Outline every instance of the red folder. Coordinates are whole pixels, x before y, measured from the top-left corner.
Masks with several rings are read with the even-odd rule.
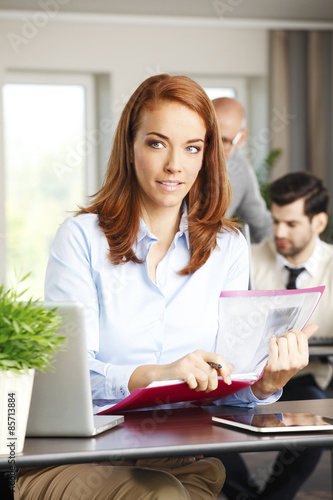
[[[219,376],[218,386],[214,391],[208,392],[190,389],[186,382],[180,381],[165,382],[162,384],[154,384],[145,388],[135,390],[127,397],[116,404],[102,410],[96,415],[103,415],[116,414],[121,412],[156,406],[181,402],[191,402],[198,405],[203,405],[225,397],[238,391],[243,388],[253,384],[258,378],[254,378],[250,376],[248,380],[232,380],[231,385],[227,385]]]
[[[204,391],[198,391],[189,388],[184,381],[167,381],[151,383],[147,388],[138,389],[117,404],[102,407],[98,415],[116,414],[116,413],[168,404],[183,402],[191,402],[197,405],[203,405],[218,400],[236,392],[256,382],[262,374],[268,358],[270,330],[267,323],[271,313],[277,311],[280,329],[278,336],[292,328],[301,329],[308,320],[320,299],[325,287],[321,286],[313,288],[292,290],[230,291],[222,292],[220,296],[220,315],[224,330],[223,334],[218,337],[218,350],[225,357],[228,346],[232,348],[230,359],[225,358],[227,362],[232,363],[237,371],[231,376],[232,384],[227,386],[219,376],[217,389],[208,393]],[[242,316],[242,328],[246,327],[247,343],[239,335],[239,325],[233,318],[238,318],[240,310],[248,313]],[[260,345],[264,342],[264,348],[260,350],[255,349],[253,358],[248,359],[248,341],[253,345]],[[255,373],[243,373],[248,369],[240,366],[237,370],[236,366],[240,359],[244,359]],[[293,310],[297,312],[291,324],[289,317]],[[280,311],[287,307],[288,314],[284,318]],[[255,321],[259,316],[261,320],[261,330]],[[233,345],[235,340],[240,340],[237,350]],[[238,354],[241,347],[244,354],[243,358]],[[231,342],[227,342],[228,335]],[[245,300],[247,307],[243,306]],[[255,344],[253,339],[257,337]],[[268,338],[264,338],[268,334]]]

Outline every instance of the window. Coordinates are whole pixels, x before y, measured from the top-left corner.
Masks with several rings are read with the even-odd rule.
[[[51,76],[41,77],[13,74],[8,77],[3,89],[5,169],[6,277],[6,282],[10,285],[17,277],[32,273],[26,283],[29,289],[26,297],[43,298],[43,285],[50,245],[53,240],[58,227],[66,217],[80,205],[85,203],[87,194],[93,194],[96,190],[94,152],[94,143],[87,141],[87,130],[94,130],[92,114],[93,90],[92,80],[87,76],[60,79]]]
[[[247,98],[248,100],[247,91],[247,81],[245,77],[236,77],[202,76],[194,76],[193,79],[197,81],[205,90],[210,99],[213,99],[221,97],[228,97],[235,98],[240,101],[243,105],[246,110],[248,106]]]
[[[236,98],[236,92],[234,88],[230,87],[204,87],[204,89],[210,99],[213,100],[222,97]]]

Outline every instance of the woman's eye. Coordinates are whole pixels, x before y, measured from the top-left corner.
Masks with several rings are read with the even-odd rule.
[[[187,149],[190,153],[198,153],[201,149],[200,147],[196,146],[188,146]]]
[[[148,144],[154,148],[158,149],[163,148],[163,144],[161,142],[157,141],[153,141]]]

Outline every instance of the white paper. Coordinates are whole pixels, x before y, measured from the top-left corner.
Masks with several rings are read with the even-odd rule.
[[[219,303],[219,329],[216,352],[222,355],[227,363],[233,364],[234,368],[233,375],[250,372],[254,372],[259,376],[267,362],[269,349],[269,340],[272,334],[278,337],[293,328],[302,329],[309,319],[321,296],[321,292],[309,291],[304,289],[292,294],[284,293],[280,295],[264,295],[268,292],[262,291],[262,296],[254,296],[249,292],[249,296],[242,296],[221,297]]]

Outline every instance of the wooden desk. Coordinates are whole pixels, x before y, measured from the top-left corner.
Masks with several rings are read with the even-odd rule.
[[[242,431],[232,430],[211,423],[212,414],[243,413],[247,410],[230,407],[207,407],[167,410],[155,410],[125,414],[125,422],[118,427],[93,438],[26,438],[24,452],[16,456],[16,467],[88,462],[170,456],[201,454],[208,456],[220,453],[272,451],[287,448],[320,447],[333,448],[333,433],[294,433],[286,435],[270,435],[262,436]],[[274,412],[276,413],[296,411],[317,413],[328,417],[333,417],[333,399],[325,400],[288,402],[281,402],[256,408],[256,413]],[[0,468],[8,468],[8,457],[0,456]]]

